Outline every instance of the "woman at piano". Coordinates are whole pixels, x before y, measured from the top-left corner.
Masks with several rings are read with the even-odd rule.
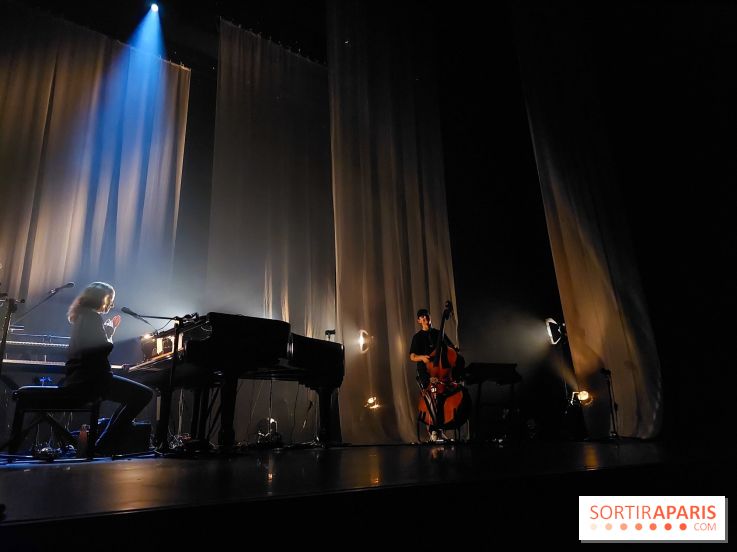
[[[67,315],[72,327],[66,371],[67,376],[61,384],[68,392],[86,400],[93,400],[100,397],[120,404],[96,444],[97,450],[104,455],[112,454],[118,450],[136,415],[146,406],[153,396],[153,392],[150,388],[125,378],[112,374],[108,356],[113,348],[112,337],[122,318],[117,315],[103,322],[102,315],[108,313],[114,305],[115,291],[111,285],[103,282],[92,282],[80,293],[69,307]]]

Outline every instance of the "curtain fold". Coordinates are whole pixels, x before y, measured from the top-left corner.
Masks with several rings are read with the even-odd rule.
[[[330,148],[326,68],[221,20],[214,160],[207,272],[207,294],[211,309],[284,320],[291,323],[293,332],[313,337],[325,337],[325,331],[335,329],[333,224],[329,164]]]
[[[441,151],[434,69],[426,63],[432,44],[425,33],[429,28],[429,21],[418,21],[416,12],[381,2],[369,6],[358,1],[332,2],[328,4],[328,17],[333,196],[335,216],[338,335],[346,347],[346,376],[341,393],[341,416],[344,439],[351,442],[403,442],[415,440],[418,388],[415,379],[415,366],[408,359],[411,336],[417,331],[415,313],[420,307],[429,307],[438,326],[445,299],[455,301]],[[374,409],[363,408],[370,396],[376,397],[381,407]],[[456,340],[454,321],[447,323],[448,334]],[[358,340],[361,332],[366,342],[362,353]]]
[[[93,280],[106,280],[114,284],[121,300],[156,309],[166,306],[166,290],[170,281],[184,143],[190,71],[87,30],[13,4],[3,3],[0,24],[0,211],[0,280],[11,295],[27,297],[31,305],[52,287],[74,280],[80,287]],[[64,331],[64,318],[41,312],[37,321],[40,331]],[[121,327],[119,337],[134,336],[139,329]],[[64,308],[72,299],[67,295],[57,307]]]
[[[593,393],[595,402],[584,410],[591,437],[605,437],[615,429],[610,420],[613,409],[619,436],[650,438],[657,435],[662,424],[663,403],[660,364],[639,273],[635,264],[626,217],[607,140],[606,127],[598,102],[593,66],[596,61],[587,44],[587,28],[596,24],[584,14],[574,17],[563,8],[539,7],[530,2],[516,7],[517,43],[529,119],[554,262],[574,367],[579,387]],[[608,375],[615,403],[610,402]]]

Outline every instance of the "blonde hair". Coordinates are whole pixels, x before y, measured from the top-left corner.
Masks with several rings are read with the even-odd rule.
[[[115,292],[114,288],[110,284],[103,282],[93,282],[86,287],[75,299],[70,306],[67,313],[68,320],[72,324],[76,319],[81,308],[90,308],[98,312],[104,307],[105,299],[108,295],[114,296]]]

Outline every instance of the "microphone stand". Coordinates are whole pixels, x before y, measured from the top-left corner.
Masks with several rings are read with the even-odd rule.
[[[58,293],[61,289],[55,288],[48,293],[47,296],[42,299],[37,303],[25,312],[19,317],[15,321],[16,324],[28,316],[32,312],[42,304]]]
[[[17,309],[17,304],[25,302],[25,299],[20,299],[10,298],[3,294],[2,294],[6,307],[5,315],[2,326],[2,334],[0,338],[0,380],[4,383],[12,390],[18,389],[18,385],[10,378],[2,374],[2,369],[7,343],[7,337],[12,316]]]

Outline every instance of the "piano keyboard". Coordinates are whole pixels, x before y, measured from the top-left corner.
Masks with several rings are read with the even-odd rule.
[[[12,341],[8,340],[5,344],[9,347],[22,347],[33,348],[48,349],[55,350],[66,351],[68,347],[68,343],[49,343],[45,342],[23,341]]]

